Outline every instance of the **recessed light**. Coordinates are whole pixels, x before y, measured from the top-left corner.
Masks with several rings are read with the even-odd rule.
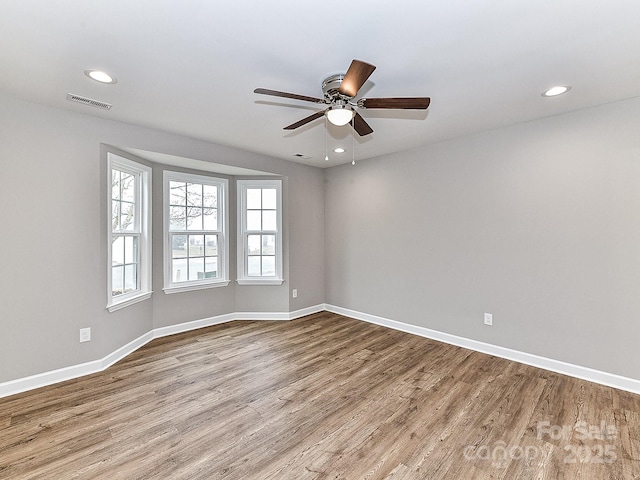
[[[341,147],[338,147],[334,149],[334,152],[337,153],[344,153],[345,151],[345,149]]]
[[[561,85],[559,86],[555,86],[550,88],[544,92],[543,91],[542,96],[547,97],[551,97],[560,95],[565,93],[571,89],[571,86],[565,85]]]
[[[117,83],[117,79],[113,76],[106,72],[98,70],[85,70],[84,73],[90,78],[101,83],[112,84]]]

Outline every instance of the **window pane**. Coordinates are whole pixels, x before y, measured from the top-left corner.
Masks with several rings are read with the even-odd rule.
[[[247,276],[260,276],[261,270],[261,261],[260,263],[261,257],[259,256],[249,256],[247,266]]]
[[[112,231],[116,231],[120,230],[119,224],[120,212],[120,202],[118,201],[112,201]]]
[[[125,293],[137,290],[136,266],[135,264],[133,265],[126,265],[124,268],[124,289]]]
[[[261,197],[261,193],[262,189],[249,188],[246,190],[247,198],[247,202],[246,209],[262,209]]]
[[[186,246],[187,242],[187,235],[172,235],[172,258],[183,258],[187,256]]]
[[[202,207],[202,189],[203,185],[201,184],[187,183],[187,205],[191,206],[195,206]]]
[[[217,278],[217,257],[208,257],[205,262],[205,278]]]
[[[182,206],[186,206],[186,183],[180,182],[170,181],[170,205]]]
[[[121,200],[128,202],[135,202],[135,176],[121,172]]]
[[[204,257],[200,258],[189,258],[189,274],[188,279],[193,280],[204,279]]]
[[[124,267],[120,266],[112,268],[112,294],[113,296],[122,294],[124,285],[123,286]]]
[[[247,239],[248,255],[261,255],[261,235],[248,235]]]
[[[273,210],[277,209],[277,202],[276,189],[268,188],[262,190],[262,209],[273,209]]]
[[[275,256],[262,256],[262,276],[275,276]]]
[[[124,264],[124,236],[117,236],[113,237],[112,246],[112,265],[120,265]]]
[[[207,235],[205,239],[205,255],[208,256],[217,256],[217,236],[215,235]]]
[[[184,231],[186,228],[186,209],[183,207],[170,207],[170,211],[169,213],[170,217],[169,221],[170,225],[169,228],[173,231]]]
[[[275,255],[275,239],[276,239],[275,235],[262,235],[262,255]]]
[[[124,237],[124,241],[125,239],[124,246],[124,262],[127,264],[137,263],[137,238],[133,236],[128,236]]]
[[[112,199],[120,199],[120,171],[116,170],[112,170],[112,194],[111,192]]]
[[[203,229],[203,225],[202,208],[194,207],[188,207],[187,212],[188,217],[187,220],[187,230],[198,230],[198,231]]]
[[[263,222],[262,226],[262,230],[269,231],[277,231],[277,222],[276,211],[263,211],[262,213],[263,217],[262,218]]]
[[[199,257],[204,256],[204,235],[189,235],[189,257]]]
[[[203,200],[202,205],[206,208],[217,208],[217,204],[218,188],[215,186],[207,185],[203,185]]]
[[[211,208],[207,208],[203,210],[203,223],[204,221],[203,230],[218,230],[217,213],[217,209]]]
[[[258,211],[247,211],[247,230],[261,230],[261,211],[257,210]]]
[[[177,283],[187,281],[187,259],[174,259],[172,262],[172,279],[173,283]]]
[[[120,222],[120,230],[133,231],[135,227],[134,208],[134,204],[132,203],[121,202],[120,209],[121,209]]]

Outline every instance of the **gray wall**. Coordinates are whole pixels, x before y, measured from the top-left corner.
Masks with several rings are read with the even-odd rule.
[[[633,378],[640,378],[638,343],[640,336],[640,99],[636,98],[397,154],[330,169],[326,176],[325,202],[326,230],[326,303],[509,348]],[[483,326],[483,312],[493,313],[494,327]]]
[[[53,109],[0,96],[0,203],[0,382],[102,358],[151,329],[236,311],[285,312],[326,303],[634,378],[640,378],[640,359],[636,346],[640,333],[640,134],[640,99],[634,99],[361,162],[324,171],[218,145],[71,112]],[[154,293],[152,299],[110,314],[106,310],[106,237],[105,144],[153,151],[275,173],[285,178],[285,284],[281,287],[229,287],[169,295],[161,292],[162,266],[160,188],[154,191]],[[78,329],[92,327],[92,342],[78,344]],[[494,327],[482,326],[482,313],[494,313]],[[163,166],[154,166],[154,181],[157,188]],[[235,277],[234,249],[231,245],[231,277]],[[298,288],[300,297],[291,300],[290,289]],[[235,216],[231,214],[231,234],[235,237]],[[236,201],[232,188],[230,212]]]
[[[324,302],[324,175],[322,170],[222,146],[90,116],[46,107],[0,96],[0,166],[2,178],[0,197],[0,382],[7,381],[103,358],[151,329],[233,312],[289,312]],[[153,295],[151,299],[112,313],[106,312],[106,145],[146,150],[275,173],[284,178],[285,246],[285,282],[282,286],[248,287],[231,284],[227,287],[166,295],[162,292],[162,221],[161,192],[162,166],[154,166],[153,245]],[[235,191],[231,188],[230,233],[235,240]],[[79,344],[79,328],[92,327],[92,342]],[[235,244],[231,244],[231,279],[235,278]],[[300,297],[290,301],[290,288],[299,288]]]

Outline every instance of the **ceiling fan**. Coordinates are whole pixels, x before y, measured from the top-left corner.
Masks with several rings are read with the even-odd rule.
[[[351,124],[356,132],[361,136],[371,134],[373,130],[360,114],[356,111],[355,107],[365,109],[412,109],[423,110],[427,109],[430,103],[430,97],[363,98],[353,101],[359,90],[376,68],[374,65],[354,59],[345,74],[337,74],[327,77],[322,83],[323,98],[319,98],[267,89],[261,88],[254,89],[254,93],[294,99],[320,104],[329,105],[325,110],[317,112],[299,121],[285,127],[284,130],[294,130],[325,115],[330,122],[338,126]]]

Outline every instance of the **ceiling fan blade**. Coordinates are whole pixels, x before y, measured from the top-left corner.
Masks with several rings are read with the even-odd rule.
[[[254,89],[254,93],[274,96],[288,98],[316,103],[325,103],[325,100],[323,99],[302,95],[261,88]]]
[[[283,128],[286,130],[293,130],[298,128],[318,118],[322,117],[325,113],[324,111],[320,111],[313,114],[299,121],[285,127]]]
[[[375,66],[362,61],[356,60],[354,58],[339,88],[339,93],[354,98],[359,90],[376,68]]]
[[[358,106],[364,108],[395,109],[421,109],[423,110],[428,108],[430,104],[430,97],[403,97],[401,98],[366,98],[358,100]]]
[[[373,133],[373,129],[369,125],[359,113],[356,111],[353,120],[353,128],[360,136],[364,136]]]

